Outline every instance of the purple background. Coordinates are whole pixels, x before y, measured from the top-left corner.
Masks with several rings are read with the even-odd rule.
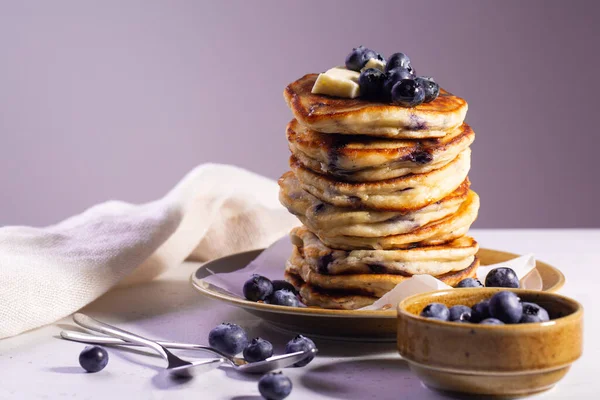
[[[162,195],[193,166],[207,161],[233,163],[277,179],[287,168],[288,152],[283,130],[291,115],[281,96],[286,83],[308,72],[318,72],[340,63],[353,46],[364,44],[388,55],[396,50],[408,53],[419,74],[434,76],[445,88],[469,100],[468,120],[476,132],[471,179],[483,202],[477,227],[600,227],[600,190],[597,154],[600,143],[598,124],[600,1],[309,1],[106,1],[102,2],[58,1],[0,2],[0,224],[49,224],[109,198],[142,203]]]

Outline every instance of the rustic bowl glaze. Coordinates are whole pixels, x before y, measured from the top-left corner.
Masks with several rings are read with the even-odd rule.
[[[501,325],[483,325],[440,321],[420,317],[419,313],[428,304],[434,302],[443,303],[449,307],[460,304],[472,306],[482,300],[487,299],[505,288],[466,288],[438,291],[420,294],[407,298],[398,305],[398,332],[397,340],[399,352],[411,369],[428,387],[439,390],[482,395],[521,396],[546,390],[552,387],[567,373],[571,364],[581,356],[583,331],[583,308],[578,302],[563,296],[551,293],[518,289],[508,289],[518,295],[522,301],[534,302],[545,308],[551,317],[551,321],[540,323]]]

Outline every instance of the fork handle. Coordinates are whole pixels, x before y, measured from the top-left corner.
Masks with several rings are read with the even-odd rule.
[[[147,347],[154,350],[169,363],[169,353],[163,346],[153,341],[132,333],[105,323],[96,320],[82,313],[75,313],[73,317],[74,322],[79,325],[90,330],[108,335],[114,338],[121,339],[125,341]]]

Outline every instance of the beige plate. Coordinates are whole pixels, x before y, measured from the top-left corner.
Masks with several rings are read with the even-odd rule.
[[[214,260],[203,265],[191,277],[192,284],[202,294],[240,307],[265,321],[276,328],[297,333],[347,340],[376,341],[396,341],[396,313],[395,309],[381,311],[332,310],[310,307],[295,308],[278,306],[248,301],[235,296],[225,290],[203,281],[205,277],[214,273],[224,273],[236,271],[245,267],[264,250],[255,250],[236,254]],[[565,283],[565,277],[557,268],[538,260],[535,266],[543,281],[543,291],[554,292],[558,291]],[[478,253],[482,265],[499,263],[518,257],[516,254],[483,248]]]

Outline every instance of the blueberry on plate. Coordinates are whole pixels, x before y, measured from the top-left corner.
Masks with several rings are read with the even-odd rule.
[[[383,57],[379,54],[374,51],[364,47],[365,46],[360,46],[353,49],[347,56],[345,60],[345,64],[347,69],[356,71],[358,72],[365,66],[369,59],[373,58],[382,59]]]
[[[273,292],[283,289],[293,292],[294,294],[298,294],[298,293],[295,287],[290,283],[284,280],[273,280],[272,282],[273,288]]]
[[[394,85],[391,92],[391,99],[393,103],[401,105],[405,107],[413,107],[423,103],[425,96],[425,92],[422,86],[416,81],[412,79],[403,79]]]
[[[98,372],[105,368],[107,364],[109,359],[107,351],[103,348],[99,346],[86,346],[79,356],[79,362],[82,368],[88,372],[93,373]]]
[[[523,302],[522,305],[523,310],[523,314],[521,318],[520,323],[526,323],[545,322],[550,320],[548,312],[545,309],[534,303],[528,302]]]
[[[427,318],[432,318],[445,321],[448,321],[449,317],[449,309],[444,304],[438,303],[431,303],[424,307],[420,314],[420,316]]]
[[[472,306],[471,322],[479,322],[488,318],[490,318],[489,304],[489,300],[484,300]]]
[[[257,274],[253,274],[251,278],[244,283],[243,289],[243,293],[246,299],[253,301],[266,300],[273,292],[273,285],[271,281],[267,278],[263,276]]]
[[[434,100],[438,97],[440,89],[439,85],[431,78],[427,77],[419,77],[415,79],[423,86],[425,92],[425,96],[424,103],[430,102]]]
[[[265,360],[273,355],[273,346],[270,342],[258,337],[251,340],[248,344],[243,351],[243,356],[246,361],[251,363]]]
[[[290,340],[286,345],[285,350],[286,354],[309,350],[316,349],[315,343],[310,339],[302,335],[297,335],[294,339]],[[314,359],[315,355],[313,354],[298,362],[293,365],[295,367],[302,367],[308,364]]]
[[[292,384],[291,380],[280,372],[270,372],[261,377],[258,384],[258,388],[261,395],[268,400],[281,400],[287,397],[291,392],[292,388]]]
[[[386,72],[383,85],[383,89],[388,96],[391,96],[391,92],[394,85],[404,79],[414,79],[414,76],[406,69],[398,67],[393,69]]]
[[[487,318],[478,323],[480,324],[487,325],[504,325],[504,322],[501,321],[495,318]]]
[[[521,319],[523,314],[523,308],[519,297],[515,293],[507,291],[503,291],[495,294],[491,297],[489,304],[489,310],[492,317],[500,320],[505,323],[512,324],[518,323]]]
[[[381,71],[375,68],[368,68],[361,72],[358,81],[360,89],[360,96],[365,99],[372,100],[383,100],[385,96],[384,95],[383,88],[384,82],[386,78],[385,74]]]
[[[413,69],[409,58],[406,54],[402,53],[393,53],[388,59],[386,64],[385,73],[393,69],[398,67],[409,70],[414,76],[414,69]]]
[[[449,308],[449,321],[457,321],[461,322],[463,321],[467,322],[470,321],[472,310],[470,307],[463,305],[456,305]]]
[[[300,303],[298,299],[294,293],[288,290],[282,289],[274,292],[269,298],[269,304],[294,307],[298,307]]]
[[[462,280],[456,285],[456,288],[479,287],[483,287],[483,285],[478,279],[474,278],[466,278]]]
[[[500,287],[515,288],[519,288],[519,280],[514,270],[510,268],[506,267],[500,267],[491,270],[487,275],[485,281],[485,287]]]
[[[222,323],[210,331],[209,336],[209,345],[229,356],[235,356],[244,350],[248,344],[248,336],[244,329],[238,325],[231,323]]]

